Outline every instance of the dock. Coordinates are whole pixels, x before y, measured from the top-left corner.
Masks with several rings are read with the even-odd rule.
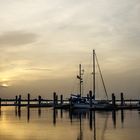
[[[71,103],[70,99],[63,99],[63,95],[60,95],[59,99],[58,96],[54,91],[53,95],[53,99],[43,99],[40,95],[36,98],[35,99],[31,99],[31,95],[29,94],[27,94],[27,98],[25,100],[24,98],[22,99],[21,95],[15,96],[15,98],[11,99],[4,99],[0,98],[0,107],[7,106],[16,106],[20,108],[21,107],[52,107],[56,109],[74,109],[71,107]],[[140,100],[138,99],[124,99],[123,94],[122,92],[120,95],[120,99],[116,99],[114,92],[112,95],[112,100],[109,100],[109,101],[112,106],[111,110],[115,110],[128,109],[140,109]],[[96,110],[96,108],[92,108],[92,106],[90,109]],[[103,101],[101,100],[95,100],[98,101]],[[107,110],[109,109],[111,108],[107,108]]]

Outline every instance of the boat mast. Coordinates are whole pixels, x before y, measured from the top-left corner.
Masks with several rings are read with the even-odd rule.
[[[93,97],[95,100],[95,50],[93,50]]]
[[[81,97],[82,91],[82,85],[83,79],[82,78],[83,72],[82,74],[81,64],[79,64],[79,75],[77,75],[77,78],[79,79],[79,83],[80,87],[79,88],[80,92],[79,90],[80,94],[80,98]]]
[[[79,73],[80,85],[80,98],[81,96],[82,87],[82,83],[81,70],[81,64],[79,64]]]

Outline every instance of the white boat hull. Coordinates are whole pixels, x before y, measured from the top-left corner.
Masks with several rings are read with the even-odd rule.
[[[107,110],[112,108],[111,104],[92,104],[92,107],[90,107],[90,104],[78,103],[75,104],[74,103],[72,107],[76,109],[90,109],[103,110]]]

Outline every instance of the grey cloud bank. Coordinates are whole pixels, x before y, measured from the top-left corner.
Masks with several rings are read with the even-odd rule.
[[[140,4],[139,0],[82,0],[21,0],[23,1],[16,0],[12,1],[6,0],[4,1],[0,0],[0,18],[1,22],[0,27],[0,47],[1,51],[0,70],[1,77],[0,81],[3,83],[3,79],[10,79],[12,87],[3,89],[4,92],[11,96],[22,89],[23,92],[29,89],[32,91],[37,91],[46,96],[55,89],[63,93],[69,93],[74,82],[70,83],[75,76],[77,72],[78,64],[81,63],[86,66],[87,66],[90,60],[89,56],[92,49],[96,49],[99,58],[103,73],[105,76],[106,81],[109,86],[109,93],[114,92],[118,93],[122,91],[128,93],[130,97],[134,95],[135,97],[139,96],[140,89],[139,88],[140,77],[139,73],[140,67],[139,63],[140,57],[139,53],[140,51],[140,42],[139,38],[140,34],[140,20],[139,16],[140,10]],[[30,82],[27,86],[22,80]],[[17,83],[15,82],[15,78],[12,79],[13,76],[16,77]],[[10,94],[10,89],[14,93]],[[14,81],[12,85],[12,80]]]

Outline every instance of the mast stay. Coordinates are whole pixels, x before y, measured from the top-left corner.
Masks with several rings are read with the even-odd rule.
[[[102,73],[98,60],[97,56],[95,52],[95,50],[93,50],[93,73],[92,71],[93,77],[93,96],[95,100],[95,86],[96,88],[95,81],[95,61],[96,61],[98,69],[99,69],[100,76],[102,81],[103,87],[108,101],[108,95],[107,91],[103,77]]]
[[[108,95],[107,91],[103,77],[102,73],[98,60],[96,53],[95,56],[97,64],[97,68],[98,67],[101,78],[103,86],[107,99],[108,101]]]

